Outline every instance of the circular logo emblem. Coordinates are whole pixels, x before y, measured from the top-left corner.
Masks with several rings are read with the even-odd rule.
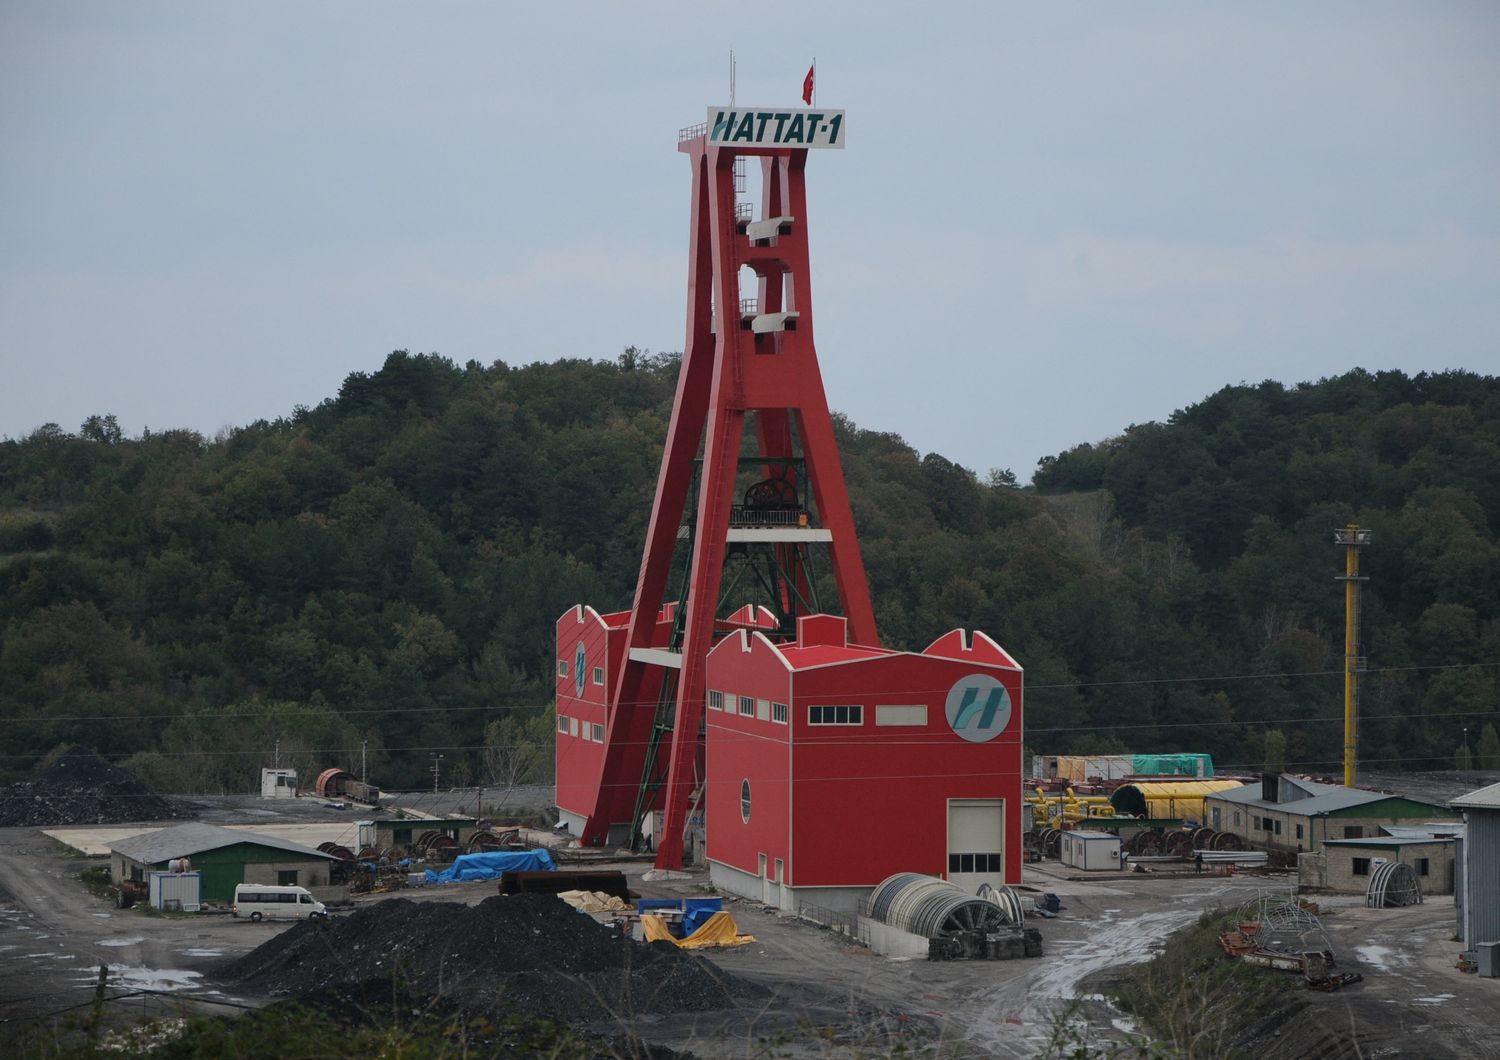
[[[586,682],[585,673],[587,660],[585,645],[580,641],[577,646],[575,657],[575,685],[578,697],[583,697]]]
[[[960,679],[950,690],[946,699],[945,712],[948,723],[956,735],[969,742],[983,743],[992,740],[1007,728],[1011,719],[1012,705],[1007,691],[998,679],[990,675],[976,674]]]

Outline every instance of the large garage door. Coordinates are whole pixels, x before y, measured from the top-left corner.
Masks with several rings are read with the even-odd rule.
[[[201,899],[208,901],[220,901],[227,902],[232,901],[235,887],[244,881],[244,863],[233,863],[210,863],[194,866],[201,871]]]
[[[950,800],[948,830],[948,880],[972,894],[985,882],[999,888],[1004,881],[1004,799],[986,799],[982,800]]]

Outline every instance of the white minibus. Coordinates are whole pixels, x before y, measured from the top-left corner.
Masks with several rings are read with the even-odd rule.
[[[307,889],[299,886],[283,886],[240,884],[235,889],[232,912],[235,917],[246,917],[254,923],[267,919],[299,919],[309,917],[324,917],[328,915],[324,904],[316,900]]]

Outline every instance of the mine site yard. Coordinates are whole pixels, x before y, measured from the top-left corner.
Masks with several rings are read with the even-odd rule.
[[[725,897],[725,908],[754,943],[688,954],[641,947],[633,961],[607,930],[550,895],[497,896],[492,879],[354,896],[320,925],[251,924],[219,913],[155,915],[137,908],[125,910],[86,888],[78,875],[102,859],[84,857],[34,828],[0,828],[0,1040],[13,1041],[40,1026],[65,1025],[95,999],[100,966],[108,967],[108,1024],[121,1027],[149,1015],[224,1014],[295,998],[342,974],[379,977],[383,968],[441,977],[445,994],[479,1004],[499,993],[512,1009],[569,1023],[609,1041],[629,1040],[702,1056],[880,1056],[902,1047],[919,1055],[1026,1056],[1045,1054],[1060,1028],[1099,1047],[1144,1033],[1108,999],[1113,985],[1137,973],[1171,935],[1211,909],[1234,909],[1293,887],[1295,875],[1201,875],[1192,871],[1082,874],[1052,861],[1027,865],[1019,895],[1057,895],[1062,906],[1053,919],[1027,918],[1042,934],[1044,955],[1028,959],[935,961],[881,957],[840,933],[752,901]],[[1274,1024],[1257,1028],[1248,1046],[1267,1056],[1333,1056],[1362,1055],[1482,1056],[1500,1052],[1500,1033],[1492,1017],[1500,984],[1456,969],[1453,905],[1443,896],[1406,908],[1368,909],[1358,896],[1318,896],[1320,919],[1339,971],[1364,977],[1334,993],[1299,991]],[[712,891],[703,872],[646,883],[647,860],[589,864],[590,869],[623,869],[632,890],[647,898],[699,898]],[[232,821],[237,810],[207,808],[211,816]],[[348,819],[326,810],[325,827]]]

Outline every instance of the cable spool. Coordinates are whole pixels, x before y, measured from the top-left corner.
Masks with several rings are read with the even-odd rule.
[[[938,938],[975,932],[994,932],[1009,923],[1006,910],[995,901],[971,895],[950,882],[934,877],[911,873],[901,873],[888,878],[876,887],[866,904],[866,915],[921,937]]]
[[[1005,915],[1005,923],[1012,925],[1020,925],[1024,919],[1024,912],[1020,896],[1009,886],[994,887],[987,883],[980,885],[978,898],[991,902],[1000,908]]]

